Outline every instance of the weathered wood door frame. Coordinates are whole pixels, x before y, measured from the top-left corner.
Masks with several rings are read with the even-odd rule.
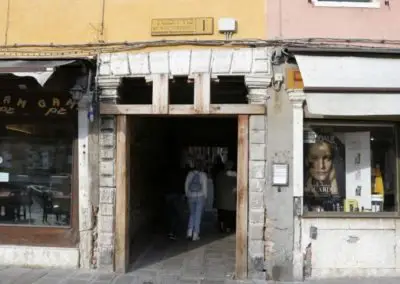
[[[236,234],[236,244],[235,273],[237,279],[243,279],[247,278],[248,266],[248,197],[249,165],[249,115],[238,115],[238,127],[237,172],[237,193]]]
[[[115,243],[114,266],[114,270],[118,273],[124,273],[128,270],[130,253],[129,242],[129,212],[128,214],[130,193],[129,185],[130,179],[129,175],[130,171],[130,128],[129,117],[126,115],[116,115],[116,151],[115,174],[116,189],[115,224]]]
[[[129,185],[130,179],[129,172],[130,154],[129,156],[130,135],[129,130],[130,128],[128,115],[117,115],[116,118],[117,123],[115,176],[116,174],[116,197],[115,232],[115,254],[114,258],[115,272],[124,273],[128,270],[129,264],[129,212]],[[237,185],[237,213],[236,220],[237,224],[236,237],[235,273],[237,279],[246,279],[248,270],[247,264],[248,254],[248,200],[249,146],[249,115],[238,115],[238,128]]]

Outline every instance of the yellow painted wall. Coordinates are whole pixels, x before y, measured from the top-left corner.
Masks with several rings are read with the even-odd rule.
[[[129,42],[166,39],[170,40],[197,39],[202,40],[217,39],[221,40],[225,37],[217,32],[217,20],[222,17],[231,17],[236,19],[238,24],[238,31],[232,39],[266,38],[265,13],[265,0],[116,0],[0,0],[0,45],[29,44],[74,44],[95,43],[100,41],[109,42]],[[199,36],[150,36],[151,18],[178,18],[180,17],[214,17],[214,34]]]

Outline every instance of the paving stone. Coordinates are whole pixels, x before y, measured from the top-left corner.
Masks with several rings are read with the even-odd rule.
[[[96,274],[92,272],[86,272],[82,271],[84,272],[78,272],[72,275],[71,277],[72,279],[83,280],[91,280],[95,278]]]
[[[202,279],[191,279],[181,278],[179,284],[201,284]]]
[[[57,279],[55,278],[41,278],[36,281],[32,283],[32,282],[29,283],[36,284],[60,284],[66,279],[62,278]]]
[[[92,281],[88,280],[83,280],[75,279],[69,278],[71,279],[67,279],[64,281],[60,283],[64,284],[88,284]]]
[[[16,277],[32,271],[32,269],[20,267],[9,267],[5,269],[0,271],[0,275],[5,275],[13,277]]]
[[[134,281],[138,280],[136,276],[128,275],[122,275],[117,277],[116,277],[113,282],[113,284],[137,284]]]
[[[200,282],[202,283],[200,284],[225,284],[225,280],[204,280]]]
[[[95,276],[94,280],[98,282],[101,281],[106,281],[110,282],[118,275],[114,273],[100,273]]]
[[[179,283],[180,276],[178,275],[160,275],[159,278],[159,283],[162,284],[174,284]]]
[[[49,271],[45,277],[48,278],[67,278],[71,277],[78,272],[76,270],[66,269],[51,269],[53,270],[49,270]]]
[[[21,275],[15,279],[12,283],[15,284],[23,284],[32,283],[38,280],[44,276],[48,273],[48,270],[46,269],[33,269]]]

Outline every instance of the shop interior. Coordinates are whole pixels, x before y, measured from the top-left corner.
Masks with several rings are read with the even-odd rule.
[[[130,187],[129,220],[130,251],[132,270],[153,265],[161,265],[173,259],[185,261],[185,255],[195,253],[197,248],[201,247],[213,252],[220,251],[221,262],[226,268],[226,273],[234,271],[235,243],[234,231],[227,233],[219,230],[215,205],[216,187],[208,186],[208,197],[206,201],[199,241],[186,240],[186,232],[188,216],[188,210],[184,196],[184,185],[185,179],[194,159],[202,160],[210,181],[214,186],[216,177],[224,168],[224,163],[230,159],[236,167],[237,153],[237,117],[222,118],[178,117],[146,117],[130,116],[129,120],[130,130]],[[182,196],[178,206],[179,215],[176,240],[169,239],[167,226],[165,201],[166,187],[171,185],[178,188],[178,193]]]
[[[56,120],[51,123],[47,121],[35,119],[35,123],[28,124],[15,119],[3,119],[8,122],[0,126],[0,224],[6,224],[36,226],[70,226],[71,200],[72,149],[75,126],[69,120]]]

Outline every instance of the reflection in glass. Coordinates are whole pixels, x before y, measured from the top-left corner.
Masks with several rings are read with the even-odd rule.
[[[42,125],[35,124],[29,125],[4,125],[0,129],[0,224],[14,224],[34,226],[70,226],[71,200],[72,143],[72,127],[64,124],[51,124],[47,123]]]

